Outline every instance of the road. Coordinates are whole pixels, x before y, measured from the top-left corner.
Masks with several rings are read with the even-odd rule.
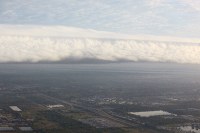
[[[44,94],[39,94],[40,96],[49,100],[51,100],[60,104],[62,104],[66,106],[69,106],[71,109],[76,108],[83,110],[87,112],[93,113],[94,114],[103,118],[108,119],[114,122],[116,122],[122,125],[124,126],[122,127],[134,127],[138,126],[138,123],[134,123],[124,119],[114,116],[110,114],[109,114],[103,110],[99,108],[96,108],[88,106],[84,106],[77,103],[74,103],[67,101],[57,98]]]

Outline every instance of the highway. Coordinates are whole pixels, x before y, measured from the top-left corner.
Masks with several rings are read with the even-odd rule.
[[[70,102],[57,98],[44,94],[39,94],[41,97],[46,98],[49,100],[51,100],[58,103],[58,104],[62,104],[66,106],[69,106],[71,109],[76,108],[83,110],[87,112],[89,112],[103,118],[108,119],[114,122],[118,123],[122,125],[122,127],[134,127],[138,126],[138,123],[134,123],[124,119],[117,117],[113,115],[109,114],[103,110],[99,108],[96,108],[88,106],[84,106],[77,103],[74,103]]]

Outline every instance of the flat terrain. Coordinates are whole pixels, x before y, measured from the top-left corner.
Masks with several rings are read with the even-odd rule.
[[[199,67],[191,65],[186,66],[174,64],[152,64],[145,67],[145,63],[127,64],[76,65],[52,64],[2,64],[0,67],[0,132],[9,132],[10,128],[16,133],[23,132],[22,129],[28,129],[26,132],[43,133],[92,133],[176,133],[185,132],[183,127],[191,127],[192,131],[198,131],[200,124],[200,80],[200,72]],[[12,110],[9,106],[16,106],[21,110]],[[144,114],[146,111],[155,113],[151,116]],[[165,112],[165,115],[154,114],[157,112]],[[128,112],[138,112],[135,114],[131,114]],[[136,114],[143,114],[145,117],[138,115]]]

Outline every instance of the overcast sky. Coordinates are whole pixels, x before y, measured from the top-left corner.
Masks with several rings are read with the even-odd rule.
[[[88,28],[98,30],[117,32],[132,34],[141,34],[162,35],[184,37],[191,37],[200,38],[200,0],[0,0],[0,24],[21,24],[44,25],[61,25],[78,27],[83,28]]]

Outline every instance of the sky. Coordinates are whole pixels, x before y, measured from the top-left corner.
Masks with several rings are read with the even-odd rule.
[[[165,62],[182,63],[200,64],[200,0],[0,0],[0,63],[15,62],[30,62],[35,63],[46,62],[81,62],[85,61],[89,62],[108,61],[112,62],[129,61]]]
[[[100,31],[106,31],[129,34],[136,35],[146,35],[169,36],[181,37],[200,38],[200,0],[0,0],[0,24],[25,25],[47,25],[51,26],[57,25],[77,27],[85,29],[92,29]]]

